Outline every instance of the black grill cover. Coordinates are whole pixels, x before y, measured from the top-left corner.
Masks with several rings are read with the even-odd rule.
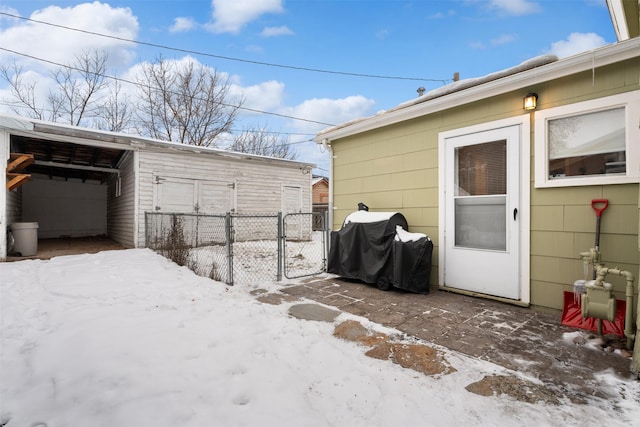
[[[357,279],[367,283],[377,283],[381,278],[396,287],[414,292],[425,293],[429,292],[429,275],[431,271],[431,254],[433,250],[433,243],[427,237],[416,241],[404,242],[396,240],[396,227],[401,226],[404,230],[408,230],[407,220],[402,214],[391,212],[369,212],[359,211],[348,216],[340,231],[331,231],[331,245],[327,262],[327,272],[351,279]]]
[[[341,230],[331,232],[331,243],[328,259],[327,272],[351,279],[357,279],[367,283],[376,283],[382,278],[395,287],[419,293],[427,293],[429,289],[429,279],[433,246],[431,240],[425,237],[415,241],[403,242],[395,239],[397,226],[401,226],[404,230],[408,230],[408,225],[404,216],[399,213],[360,212],[348,216]],[[387,218],[370,222],[381,217]]]
[[[418,293],[428,293],[429,289],[433,244],[430,239],[424,237],[415,241],[402,242],[395,240],[393,244],[393,285],[402,289]]]

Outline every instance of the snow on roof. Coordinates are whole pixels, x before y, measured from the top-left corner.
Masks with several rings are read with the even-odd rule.
[[[423,95],[400,104],[389,110],[383,110],[377,113],[373,116],[355,119],[338,125],[321,130],[317,136],[339,129],[347,127],[356,123],[371,119],[371,118],[409,107],[418,104],[486,83],[554,62],[558,61],[558,57],[554,55],[542,55],[525,61],[516,66],[475,78],[471,78],[460,80],[430,91]]]
[[[456,92],[518,73],[557,61],[558,57],[554,55],[543,55],[527,60],[516,66],[492,73],[476,78],[470,78],[457,81],[442,87],[430,91],[422,96],[403,103],[390,111],[403,108],[423,102],[452,93]]]

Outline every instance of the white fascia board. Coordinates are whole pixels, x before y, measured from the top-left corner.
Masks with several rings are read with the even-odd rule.
[[[570,57],[509,76],[456,92],[399,109],[381,113],[341,127],[320,132],[312,139],[317,143],[328,142],[434,113],[516,90],[522,89],[526,90],[532,86],[629,59],[640,56],[640,38],[634,38]]]
[[[627,24],[626,16],[623,4],[623,0],[608,0],[606,1],[609,11],[609,12],[616,35],[618,41],[623,41],[629,39],[629,32]]]

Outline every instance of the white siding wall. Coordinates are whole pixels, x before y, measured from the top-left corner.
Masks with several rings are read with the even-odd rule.
[[[120,195],[116,197],[117,183],[117,179],[115,176],[109,180],[107,226],[109,237],[113,240],[127,247],[136,247],[134,238],[135,232],[135,185],[134,152],[128,152],[120,166]]]
[[[79,237],[105,235],[107,231],[107,186],[105,185],[68,181],[34,178],[23,186],[22,220],[26,222],[38,222],[38,238]]]
[[[2,173],[0,176],[0,250],[0,261],[2,261],[6,258],[7,246],[6,236],[7,237],[6,229],[8,222],[8,198],[9,192],[6,191],[6,174]],[[0,164],[6,165],[10,155],[9,142],[10,138],[8,132],[4,131],[0,131]]]
[[[285,165],[264,163],[254,160],[240,160],[210,156],[203,153],[198,154],[139,151],[139,222],[138,237],[141,247],[144,241],[144,212],[154,212],[153,199],[155,175],[165,175],[182,178],[223,181],[236,184],[237,213],[276,213],[282,210],[282,184],[302,187],[302,212],[311,212],[311,173],[303,173],[298,164],[289,164]]]

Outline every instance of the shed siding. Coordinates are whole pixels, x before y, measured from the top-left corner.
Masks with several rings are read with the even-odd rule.
[[[7,193],[7,224],[9,225],[14,222],[18,222],[22,221],[22,187],[14,190]]]
[[[349,213],[357,208],[357,202],[363,202],[375,211],[400,211],[406,216],[411,231],[427,233],[434,242],[432,285],[438,285],[438,202],[439,190],[438,175],[438,133],[521,115],[524,89],[500,95],[492,98],[332,141],[333,159],[333,196],[334,213],[333,228],[337,229]],[[640,258],[638,250],[639,184],[534,189],[534,139],[532,114],[531,156],[531,277],[531,304],[562,309],[564,290],[571,290],[574,280],[583,278],[583,268],[577,254],[594,246],[595,216],[589,204],[593,198],[607,198],[610,202],[609,209],[603,214],[601,244],[603,260],[607,265],[629,270],[637,277]],[[532,87],[539,95],[539,110],[640,89],[640,57],[631,60]],[[615,277],[608,278],[614,285],[617,299],[624,299],[624,281]]]
[[[236,185],[236,207],[238,213],[274,213],[282,210],[281,193],[283,184],[298,186],[302,187],[303,212],[311,212],[311,173],[301,171],[299,164],[286,165],[274,164],[253,160],[240,160],[210,156],[203,153],[171,153],[143,150],[139,151],[139,193],[138,208],[140,213],[138,235],[138,239],[142,247],[144,240],[144,212],[154,212],[153,199],[155,175],[163,175],[198,180],[209,180],[233,183]]]
[[[134,234],[135,226],[135,185],[134,152],[128,152],[120,166],[120,195],[116,197],[117,182],[115,177],[109,180],[108,195],[108,206],[107,223],[108,233],[111,239],[127,247],[135,247]]]

